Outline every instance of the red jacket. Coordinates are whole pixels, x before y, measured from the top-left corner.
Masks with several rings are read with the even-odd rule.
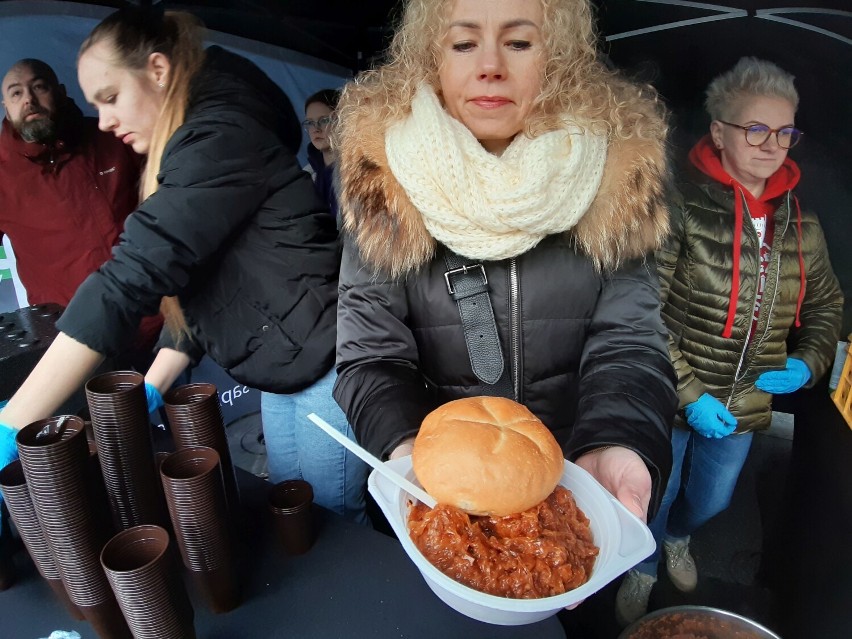
[[[137,206],[141,158],[112,135],[98,130],[96,119],[83,117],[78,108],[69,100],[65,119],[56,142],[51,145],[24,142],[5,118],[0,133],[0,236],[9,235],[15,253],[18,273],[27,293],[29,304],[53,302],[66,306],[83,280],[111,257],[111,249],[117,243],[127,217]],[[150,344],[160,329],[150,318],[144,324],[141,339]]]

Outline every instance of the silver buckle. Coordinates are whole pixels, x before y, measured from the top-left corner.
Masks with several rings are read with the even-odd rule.
[[[449,270],[444,274],[447,289],[450,295],[455,295],[455,290],[449,276],[461,273],[467,274],[469,270],[480,269],[486,286],[488,282],[487,277],[483,264],[479,263],[480,264],[467,265],[457,268]]]

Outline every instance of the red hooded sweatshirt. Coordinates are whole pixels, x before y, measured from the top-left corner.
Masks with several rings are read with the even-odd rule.
[[[774,232],[773,218],[781,197],[796,186],[800,179],[800,170],[794,161],[787,157],[777,171],[767,179],[763,194],[757,199],[744,187],[726,172],[722,164],[720,152],[713,143],[708,133],[690,151],[689,160],[700,171],[723,185],[730,186],[734,192],[735,214],[735,227],[733,251],[733,273],[727,320],[722,336],[730,337],[735,317],[739,288],[739,262],[741,250],[744,201],[760,242],[760,270],[758,290],[753,314],[751,332],[755,330],[765,284]],[[798,200],[794,197],[797,209],[798,242],[801,283],[796,313],[796,326],[800,325],[799,314],[804,292],[804,266],[801,250],[801,213]]]

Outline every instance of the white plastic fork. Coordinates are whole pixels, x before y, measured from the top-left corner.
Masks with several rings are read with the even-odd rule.
[[[330,436],[389,480],[430,508],[434,508],[437,501],[425,491],[401,475],[391,469],[380,460],[358,444],[352,441],[340,433],[314,413],[310,413],[307,417]]]

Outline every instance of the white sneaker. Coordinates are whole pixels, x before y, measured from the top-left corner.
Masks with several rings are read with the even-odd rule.
[[[690,536],[682,539],[668,540],[663,540],[663,547],[666,558],[667,572],[671,581],[676,588],[683,592],[690,592],[696,589],[697,583],[697,569],[693,558],[690,553],[689,548]]]
[[[655,576],[649,575],[636,570],[630,570],[625,576],[616,596],[615,609],[616,620],[623,627],[630,624],[646,614],[650,595],[653,587],[657,580]]]

